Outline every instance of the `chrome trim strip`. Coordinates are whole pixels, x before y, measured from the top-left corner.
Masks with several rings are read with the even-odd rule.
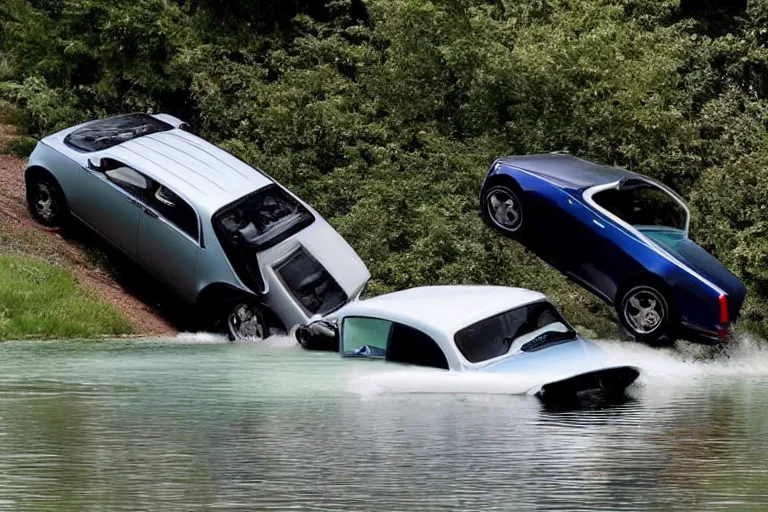
[[[599,213],[610,219],[616,224],[626,230],[645,245],[653,250],[658,254],[699,280],[720,294],[728,295],[725,291],[692,269],[670,254],[660,246],[626,222],[598,205],[593,198],[596,193],[618,187],[621,182],[620,180],[612,183],[590,187],[583,192],[583,197],[588,204]],[[688,215],[688,224],[690,220],[690,214],[688,208],[683,204]],[[658,185],[648,180],[643,180],[653,185]],[[673,195],[672,196],[677,202],[681,201]],[[688,237],[686,228],[686,238]]]

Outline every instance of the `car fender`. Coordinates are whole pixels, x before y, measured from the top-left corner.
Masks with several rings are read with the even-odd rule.
[[[82,178],[82,173],[86,171],[75,161],[71,159],[49,146],[43,141],[39,141],[29,158],[29,162],[25,174],[29,173],[32,168],[42,168],[49,172],[57,181],[65,195],[68,199],[74,197]],[[70,201],[70,205],[76,214],[76,204]]]

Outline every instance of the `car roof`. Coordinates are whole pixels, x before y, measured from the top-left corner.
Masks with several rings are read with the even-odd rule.
[[[113,158],[143,173],[174,191],[201,209],[211,214],[223,206],[248,194],[274,183],[272,179],[215,145],[189,132],[167,124],[167,129],[135,137],[102,150],[85,152],[88,157]],[[46,138],[61,143],[60,148],[82,154],[83,150],[66,143],[66,137],[70,134],[100,123],[104,124],[106,120],[98,120],[71,127]],[[163,114],[151,116],[163,123],[168,119],[176,119]],[[130,116],[116,116],[107,120],[126,118]]]
[[[273,183],[270,178],[223,150],[199,137],[178,128],[169,131],[157,133],[128,141],[110,149],[106,153],[144,173],[192,201],[199,207],[207,208],[212,213],[233,201]]]
[[[542,293],[520,288],[474,285],[456,285],[454,286],[430,286],[413,288],[350,303],[344,310],[343,316],[369,316],[397,322],[431,333],[440,332],[446,337],[452,338],[457,331],[485,319],[526,304],[547,299]]]
[[[550,181],[561,187],[577,190],[597,185],[601,185],[615,182],[624,178],[644,176],[625,169],[593,163],[571,155],[563,154],[535,154],[523,156],[508,156],[498,159],[498,163],[505,164],[528,172],[537,175]]]

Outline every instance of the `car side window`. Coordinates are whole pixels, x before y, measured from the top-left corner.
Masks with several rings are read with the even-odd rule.
[[[145,201],[151,189],[151,180],[134,169],[123,165],[115,161],[108,161],[102,169],[108,180],[138,199]]]
[[[361,317],[349,317],[344,320],[342,328],[342,351],[344,355],[374,358],[384,358],[389,361],[445,369],[449,369],[448,362],[442,350],[434,340],[423,332],[405,325],[380,319]]]
[[[153,209],[172,224],[191,237],[194,241],[199,241],[199,224],[194,208],[171,190],[139,172],[113,159],[104,158],[101,162],[100,171],[104,173],[108,180],[138,199],[143,203]]]
[[[197,217],[195,212],[191,205],[190,205],[175,193],[166,187],[159,184],[149,200],[149,205],[169,221],[195,240],[198,240],[199,232],[199,226]]]
[[[416,329],[400,324],[394,324],[390,336],[386,359],[391,361],[422,366],[445,369],[449,369],[448,363],[443,351],[435,341],[428,335]]]
[[[385,357],[389,335],[393,323],[385,320],[365,317],[348,317],[344,319],[342,327],[342,354],[350,356]]]
[[[676,200],[663,190],[653,185],[642,182],[638,184],[631,184],[618,189],[611,189],[596,193],[592,199],[600,206],[629,224],[636,227],[666,227],[685,231],[687,219],[687,212]]]

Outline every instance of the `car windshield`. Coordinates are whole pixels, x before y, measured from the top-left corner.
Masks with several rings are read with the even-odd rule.
[[[279,187],[274,185],[245,197],[226,207],[216,214],[214,220],[218,233],[227,239],[227,243],[262,250],[277,244],[312,223],[314,219],[311,213],[296,200]]]
[[[688,212],[671,194],[659,187],[646,181],[633,179],[628,181],[617,189],[612,189],[599,192],[592,197],[596,204],[641,231],[649,231],[663,229],[672,229],[684,232],[687,228]]]
[[[538,350],[550,345],[573,339],[578,336],[549,301],[542,301],[523,306],[488,318],[463,329],[455,334],[454,340],[458,349],[469,362],[476,363],[492,359],[519,350],[527,352]]]

